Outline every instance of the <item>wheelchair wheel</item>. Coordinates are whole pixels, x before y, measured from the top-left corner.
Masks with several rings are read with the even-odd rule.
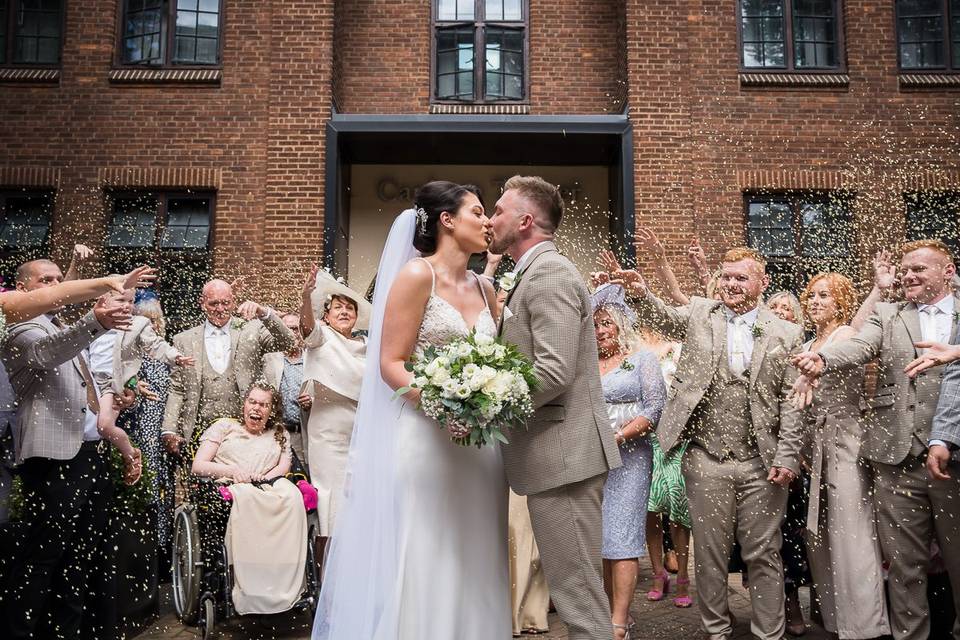
[[[211,597],[206,597],[202,599],[200,615],[198,622],[199,631],[203,640],[209,640],[213,638],[215,633],[214,629],[216,621],[215,604]]]
[[[194,505],[184,504],[176,509],[174,516],[173,541],[173,597],[175,610],[180,620],[187,624],[196,624],[199,615],[200,595],[203,567],[199,529]]]

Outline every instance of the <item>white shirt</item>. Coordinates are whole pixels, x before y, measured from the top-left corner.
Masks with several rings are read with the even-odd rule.
[[[204,342],[207,357],[213,369],[219,374],[223,374],[226,370],[229,363],[232,345],[230,335],[230,320],[222,327],[217,327],[207,320],[204,322]]]
[[[113,353],[118,333],[118,330],[109,330],[92,341],[88,348],[81,353],[79,357],[83,358],[86,362],[91,375],[95,381],[97,373],[111,375],[113,366]],[[85,414],[83,440],[88,441],[97,441],[101,439],[97,427],[98,416],[88,408]],[[93,390],[100,400],[98,385],[94,384]]]
[[[514,273],[518,274],[524,270],[529,262],[534,251],[539,247],[547,242],[551,242],[549,239],[538,243],[529,248],[517,261],[515,266]]]
[[[747,313],[737,315],[731,309],[724,307],[726,317],[728,361],[731,370],[735,373],[746,373],[749,369],[754,346],[753,328],[758,316],[759,308],[755,308]]]
[[[949,294],[935,304],[918,304],[921,333],[923,340],[942,343],[948,343],[951,335],[955,303],[953,295]]]

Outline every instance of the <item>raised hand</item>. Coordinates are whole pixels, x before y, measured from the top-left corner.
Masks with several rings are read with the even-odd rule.
[[[796,355],[792,357],[791,362],[801,373],[811,379],[817,379],[822,375],[825,365],[824,361],[818,353],[808,351]]]
[[[112,299],[100,298],[96,303],[93,310],[95,316],[100,325],[107,329],[112,329],[125,330],[131,327],[131,313],[122,302]]]
[[[605,271],[610,274],[621,269],[621,265],[613,252],[609,250],[604,250],[599,254],[598,261],[599,266]]]
[[[611,274],[610,283],[622,286],[628,296],[639,298],[645,297],[647,293],[647,288],[643,276],[635,270],[618,269]]]
[[[897,275],[897,268],[893,263],[891,251],[884,249],[877,252],[873,258],[874,276],[874,283],[876,287],[882,291],[887,291],[891,289],[896,285]]]
[[[591,285],[595,288],[605,284],[609,283],[610,279],[609,273],[605,271],[599,271],[595,272],[590,272],[590,279]]]
[[[319,269],[318,265],[314,263],[310,267],[305,277],[302,289],[302,294],[305,299],[309,299],[316,286],[316,282]]]
[[[937,366],[947,364],[956,360],[960,359],[960,345],[948,345],[940,343],[922,341],[915,343],[915,348],[923,350],[922,355],[909,363],[904,370],[908,377],[913,378],[921,372],[927,369]]]
[[[700,277],[703,274],[708,274],[707,260],[703,249],[698,238],[693,236],[687,249],[687,259],[695,273]]]
[[[645,227],[641,227],[635,230],[634,239],[634,246],[638,252],[660,256],[664,254],[664,248],[655,233],[651,230]]]
[[[248,301],[241,304],[237,309],[237,314],[245,320],[251,320],[256,317],[262,319],[266,317],[268,312],[267,308],[253,301]]]
[[[94,251],[85,245],[81,244],[76,244],[73,249],[72,260],[78,263],[82,263],[89,259],[94,255]]]
[[[112,277],[110,284],[117,292],[121,293],[126,290],[134,288],[145,288],[153,285],[157,277],[157,269],[144,265],[135,269],[124,276],[118,276]]]
[[[819,386],[819,379],[811,379],[801,374],[794,382],[788,396],[789,401],[796,409],[801,410],[812,404],[814,392],[814,389]]]

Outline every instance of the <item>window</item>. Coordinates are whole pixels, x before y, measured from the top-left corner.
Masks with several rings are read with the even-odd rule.
[[[741,50],[741,65],[744,70],[773,69],[792,71],[821,70],[842,70],[842,38],[840,0],[738,0],[738,13]]]
[[[931,70],[960,72],[960,0],[897,0],[896,8],[898,52],[899,65],[902,70],[916,71]]]
[[[62,0],[0,0],[0,64],[40,66],[56,66],[60,64],[63,21]]]
[[[122,0],[121,35],[119,62],[124,65],[169,66],[204,66],[220,64],[221,26],[221,0]]]
[[[434,0],[434,99],[440,101],[467,102],[517,102],[525,99],[527,92],[527,0]]]
[[[215,203],[214,194],[174,192],[168,193],[142,192],[118,192],[108,194],[107,203],[109,218],[106,234],[106,266],[111,272],[124,273],[141,264],[148,264],[160,268],[160,277],[155,286],[167,316],[171,333],[193,326],[198,319],[197,300],[203,285],[210,277],[212,270],[212,254],[209,248]]]
[[[821,271],[837,271],[850,275],[856,274],[856,262],[852,257],[853,235],[848,194],[835,193],[794,193],[772,195],[750,194],[745,197],[747,244],[767,258],[771,285],[770,291],[787,290],[800,292],[810,277]]]
[[[906,207],[906,236],[908,240],[929,239],[938,239],[946,243],[954,253],[955,258],[960,259],[960,192],[952,191],[928,191],[908,193],[904,196]]]
[[[50,231],[54,200],[54,192],[44,191],[0,191],[0,271],[3,286],[13,287],[13,274],[19,265],[30,260],[48,257]]]

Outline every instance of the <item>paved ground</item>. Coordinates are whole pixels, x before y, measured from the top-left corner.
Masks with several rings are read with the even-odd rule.
[[[640,640],[669,639],[698,639],[704,637],[699,631],[696,605],[689,609],[676,609],[669,598],[658,603],[647,602],[645,596],[650,584],[650,573],[648,569],[643,572],[632,610],[637,623],[635,637]],[[236,619],[217,627],[218,637],[224,640],[305,640],[309,639],[312,622],[305,613],[270,616],[254,616]],[[183,626],[177,619],[167,597],[161,608],[161,615],[136,639],[141,640],[191,640],[200,637],[196,629]],[[741,588],[739,575],[732,575],[728,587],[731,607],[738,621],[732,640],[746,640],[752,637],[749,631],[750,606],[748,594]],[[567,638],[566,629],[554,614],[550,616],[550,633],[537,636],[522,636],[529,639],[558,640]],[[812,626],[804,637],[810,640],[825,640],[827,636],[820,627]],[[801,598],[804,604],[805,612],[809,614],[809,596],[806,589],[801,589]],[[456,640],[435,638],[423,640]]]

